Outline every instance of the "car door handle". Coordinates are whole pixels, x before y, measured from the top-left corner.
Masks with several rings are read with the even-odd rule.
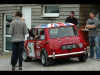
[[[47,40],[46,44],[50,43],[48,42]]]

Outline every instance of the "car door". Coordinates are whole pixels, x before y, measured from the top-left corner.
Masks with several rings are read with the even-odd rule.
[[[37,33],[38,37],[36,40],[36,57],[40,58],[40,52],[43,47],[44,49],[45,44],[44,46],[45,42],[45,36],[44,29],[40,28],[41,29],[37,29]]]
[[[28,53],[27,51],[29,57],[35,57],[35,37],[32,37],[30,34],[29,36],[27,46],[28,51],[27,49]],[[36,29],[31,29],[31,31],[35,36],[36,34]]]

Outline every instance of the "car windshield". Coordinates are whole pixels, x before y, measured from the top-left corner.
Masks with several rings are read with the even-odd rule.
[[[65,27],[53,28],[49,29],[49,33],[51,38],[56,38],[63,37],[74,36],[78,36],[78,32],[77,32],[75,27],[71,26],[72,27]]]

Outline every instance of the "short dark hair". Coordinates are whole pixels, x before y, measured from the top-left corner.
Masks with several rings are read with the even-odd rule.
[[[96,12],[93,11],[92,11],[89,13],[94,13],[92,14],[96,16]]]
[[[74,11],[71,11],[72,14],[74,14]]]
[[[23,17],[22,16],[23,14],[19,11],[18,10],[15,14],[15,16]]]

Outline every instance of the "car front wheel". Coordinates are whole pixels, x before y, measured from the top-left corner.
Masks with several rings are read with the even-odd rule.
[[[81,62],[85,62],[87,60],[88,56],[88,51],[86,54],[79,56],[78,55],[78,60]]]
[[[47,55],[46,51],[43,51],[41,55],[41,61],[43,66],[48,66],[46,65],[47,61]]]
[[[28,62],[29,61],[33,59],[31,58],[29,58],[26,51],[26,48],[24,47],[22,55],[22,57],[24,61],[24,62]]]

